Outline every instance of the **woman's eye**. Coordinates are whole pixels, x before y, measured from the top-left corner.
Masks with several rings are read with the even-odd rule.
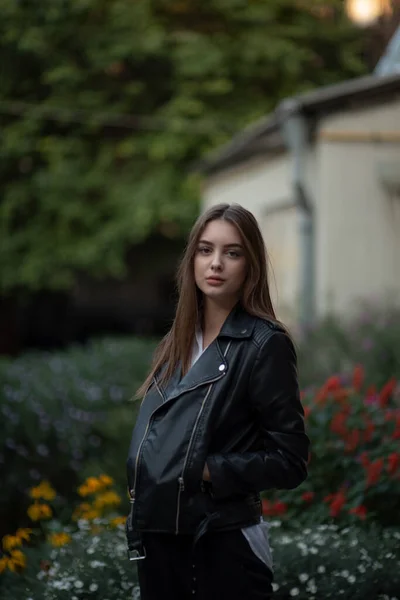
[[[211,250],[209,249],[211,248],[204,247],[200,247],[198,250],[199,253],[204,254],[209,254]]]
[[[234,251],[229,251],[228,253],[229,257],[233,258],[237,258],[241,255],[238,252]]]

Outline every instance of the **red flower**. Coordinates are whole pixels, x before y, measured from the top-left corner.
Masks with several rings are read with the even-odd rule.
[[[273,506],[272,508],[273,510],[273,514],[276,515],[276,516],[285,514],[287,511],[287,504],[283,502],[279,501],[276,501]]]
[[[339,388],[341,389],[333,390],[333,395],[336,402],[345,404],[348,399],[350,394],[348,390],[343,388]]]
[[[379,481],[384,464],[384,459],[380,458],[372,462],[367,468],[367,476],[366,487],[373,485]]]
[[[286,513],[288,508],[286,503],[279,501],[274,502],[272,505],[268,499],[262,499],[262,511],[263,515],[268,516],[277,516],[282,515]]]
[[[349,511],[350,514],[353,514],[364,520],[366,518],[367,514],[367,508],[363,505],[359,505],[359,506],[352,508]]]
[[[346,423],[348,416],[347,411],[341,411],[336,413],[331,422],[330,428],[332,432],[342,436],[346,435],[347,431]]]
[[[364,370],[362,366],[361,365],[357,365],[354,369],[353,374],[353,387],[356,391],[360,391],[364,380]]]
[[[400,439],[400,416],[397,416],[396,419],[396,427],[394,432],[393,433],[393,439]]]
[[[328,379],[325,383],[324,387],[327,392],[332,392],[330,391],[338,390],[341,386],[340,378],[337,376],[332,376],[328,378]]]
[[[339,516],[338,515],[342,509],[346,501],[345,495],[343,491],[343,489],[336,494],[334,496],[331,502],[330,507],[330,515],[333,517]]]
[[[370,463],[368,455],[366,451],[363,451],[360,455],[359,459],[363,467],[367,468],[368,467]]]
[[[306,491],[308,492],[304,492],[301,497],[306,502],[312,502],[313,498],[314,500],[315,493],[312,491]]]
[[[309,406],[305,406],[304,409],[304,415],[306,419],[307,419],[311,412],[311,408]]]
[[[346,452],[350,452],[354,451],[357,447],[359,443],[360,439],[360,432],[357,430],[352,430],[348,435],[346,441],[345,450]]]
[[[379,395],[379,406],[382,407],[386,407],[387,404],[396,386],[396,379],[392,378],[385,384],[381,391]]]
[[[390,475],[394,475],[398,468],[400,464],[400,454],[396,452],[392,452],[388,457],[388,466],[387,470]]]

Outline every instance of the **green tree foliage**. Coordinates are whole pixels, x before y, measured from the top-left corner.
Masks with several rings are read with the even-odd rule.
[[[240,128],[271,110],[282,97],[363,73],[359,35],[343,16],[342,0],[323,1],[277,0],[45,0],[0,0],[0,187],[1,252],[0,261],[0,285],[3,291],[68,287],[73,283],[75,272],[87,271],[96,276],[123,275],[126,249],[156,230],[170,236],[184,234],[197,211],[198,181],[187,176],[188,166],[205,152],[221,144]]]

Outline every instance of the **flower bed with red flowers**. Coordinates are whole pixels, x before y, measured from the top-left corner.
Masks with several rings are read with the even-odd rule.
[[[400,389],[395,379],[391,378],[380,388],[364,384],[365,376],[361,365],[355,367],[352,377],[346,379],[335,376],[330,377],[320,388],[302,394],[307,430],[311,443],[308,468],[310,477],[296,490],[268,493],[263,500],[263,512],[266,517],[276,517],[301,524],[335,521],[344,523],[350,521],[366,522],[372,520],[384,526],[400,524],[400,513],[398,509],[398,501],[400,494]]]

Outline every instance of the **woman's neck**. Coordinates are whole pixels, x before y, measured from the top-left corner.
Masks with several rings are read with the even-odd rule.
[[[204,340],[207,340],[209,344],[218,335],[225,320],[235,305],[237,301],[225,304],[218,304],[207,298],[204,299],[203,316],[203,320],[202,325]]]

